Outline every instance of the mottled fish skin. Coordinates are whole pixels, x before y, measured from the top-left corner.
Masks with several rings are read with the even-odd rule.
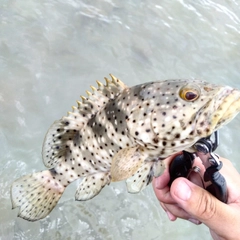
[[[30,221],[34,221],[46,217],[57,203],[65,189],[69,184],[77,179],[82,179],[75,196],[76,200],[88,200],[97,195],[103,187],[113,181],[120,181],[126,179],[128,191],[132,193],[139,192],[152,181],[153,176],[159,176],[165,167],[163,159],[176,152],[183,150],[190,149],[195,142],[201,138],[209,135],[232,119],[240,111],[240,92],[233,88],[214,85],[198,80],[172,80],[149,82],[129,88],[118,79],[111,75],[112,80],[106,79],[106,86],[97,81],[98,89],[92,87],[92,92],[87,91],[87,98],[81,97],[83,102],[78,102],[78,107],[73,107],[73,111],[53,124],[47,132],[43,145],[43,163],[50,169],[24,176],[16,180],[11,186],[11,195],[13,208],[20,207],[18,216]]]

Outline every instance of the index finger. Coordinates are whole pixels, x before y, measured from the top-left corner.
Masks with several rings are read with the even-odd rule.
[[[170,181],[170,176],[168,170],[166,169],[162,175],[160,177],[156,178],[153,179],[153,189],[157,198],[160,202],[170,204],[174,204],[175,202],[172,198],[170,193],[170,189],[168,185],[169,179]]]

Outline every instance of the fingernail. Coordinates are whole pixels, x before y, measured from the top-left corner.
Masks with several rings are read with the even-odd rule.
[[[187,201],[191,196],[191,189],[187,183],[183,180],[177,182],[178,186],[175,187],[174,195],[184,201]]]
[[[175,220],[175,216],[169,212],[167,210],[166,212],[168,217],[170,221],[171,221]]]
[[[201,224],[201,222],[199,220],[191,218],[190,218],[187,220],[197,225]]]
[[[159,189],[159,177],[157,178],[155,178],[154,182],[155,188]]]

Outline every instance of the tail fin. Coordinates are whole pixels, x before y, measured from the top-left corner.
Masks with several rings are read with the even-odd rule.
[[[65,188],[58,180],[54,179],[50,169],[44,171],[24,176],[18,179],[12,184],[11,191],[11,195],[12,205],[13,209],[17,207],[21,207],[20,208],[18,216],[24,219],[31,221],[35,221],[41,219],[45,217],[50,213],[57,203],[61,196]]]

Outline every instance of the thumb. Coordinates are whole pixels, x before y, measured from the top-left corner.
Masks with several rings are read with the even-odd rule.
[[[211,229],[216,232],[224,234],[224,233],[229,232],[229,226],[223,223],[230,221],[232,222],[232,218],[230,213],[232,210],[228,205],[221,202],[208,192],[200,187],[196,185],[184,178],[177,178],[173,183],[171,187],[171,195],[173,199],[177,202],[180,207],[188,213],[191,217],[200,221],[207,225]]]

